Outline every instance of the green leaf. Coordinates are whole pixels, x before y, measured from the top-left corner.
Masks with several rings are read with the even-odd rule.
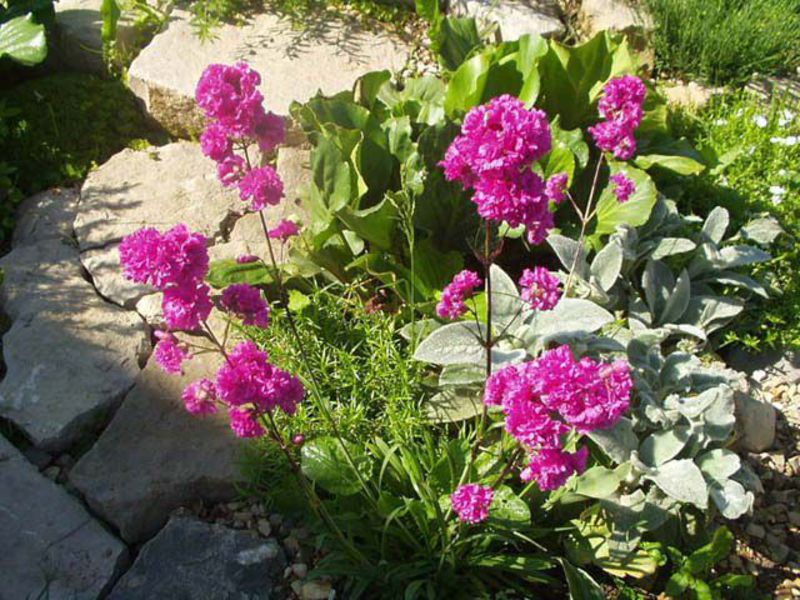
[[[495,524],[501,524],[509,526],[524,524],[530,524],[531,516],[530,510],[527,503],[516,495],[512,489],[507,486],[503,485],[495,489],[495,495],[489,510],[489,522]]]
[[[609,291],[615,284],[619,276],[622,267],[623,259],[623,252],[622,248],[619,244],[612,240],[597,253],[591,265],[591,273],[596,279],[601,288],[605,291]]]
[[[391,73],[387,70],[369,72],[362,76],[356,81],[354,97],[355,101],[361,105],[371,110],[374,108],[375,102],[379,95],[381,89],[391,78]]]
[[[361,484],[347,457],[348,452],[360,474],[365,475],[369,473],[370,463],[369,459],[358,446],[349,442],[343,442],[333,437],[320,437],[305,443],[302,448],[301,455],[301,465],[304,475],[312,481],[330,493],[342,496],[348,496],[358,493],[361,489]]]
[[[246,283],[252,285],[263,285],[272,283],[273,279],[270,271],[265,264],[260,261],[256,262],[240,264],[234,259],[225,259],[223,260],[215,261],[211,263],[206,280],[208,284],[215,288],[220,289],[236,283]]]
[[[336,212],[336,216],[350,229],[355,232],[358,236],[374,245],[379,250],[390,250],[393,245],[393,240],[398,227],[398,210],[396,205],[386,197],[378,204],[365,210],[355,210],[345,207]]]
[[[684,238],[665,237],[660,239],[651,252],[651,257],[655,260],[661,259],[666,257],[684,253],[694,250],[697,245],[691,240]]]
[[[708,504],[708,488],[701,472],[692,460],[688,459],[670,461],[656,468],[652,474],[646,476],[652,479],[661,490],[669,496],[679,501],[692,504],[702,509],[706,508]]]
[[[116,0],[102,0],[100,11],[102,21],[101,32],[101,38],[105,47],[110,44],[116,41],[117,31],[117,24],[121,14],[121,10]]]
[[[471,53],[483,44],[474,19],[469,18],[448,17],[442,20],[440,28],[436,35],[436,40],[438,44],[438,60],[444,68],[450,71],[457,70]]]
[[[688,273],[685,268],[679,276],[676,283],[665,304],[664,309],[657,321],[658,324],[678,322],[688,307],[691,297],[691,281]]]
[[[703,226],[702,231],[703,235],[716,244],[720,244],[729,225],[729,213],[724,207],[717,206],[709,213]]]
[[[442,370],[439,376],[439,386],[461,386],[475,384],[483,384],[486,379],[486,373],[485,366],[481,365],[446,365]]]
[[[562,565],[568,586],[571,600],[606,600],[606,594],[600,585],[596,583],[592,577],[585,571],[572,565],[570,562],[560,557],[557,561]]]
[[[700,548],[691,554],[684,563],[685,570],[691,574],[697,576],[706,574],[717,564],[729,555],[734,545],[734,535],[725,527],[719,527],[714,533],[713,537],[710,543]]]
[[[525,34],[518,39],[519,48],[516,60],[518,71],[522,74],[523,84],[517,96],[529,108],[533,106],[539,94],[541,86],[541,80],[539,68],[539,60],[548,53],[548,45],[546,40],[538,35]],[[553,132],[554,142],[559,143],[555,128]]]
[[[0,25],[0,58],[7,56],[12,60],[25,66],[33,66],[42,62],[47,57],[47,46],[44,26],[33,21],[33,16],[29,14],[14,18]]]
[[[481,52],[460,65],[454,74],[448,85],[444,105],[447,115],[452,116],[466,112],[473,107],[480,104],[488,76],[488,72],[491,62],[491,56],[486,52]]]
[[[306,308],[311,305],[311,298],[298,290],[289,290],[289,300],[288,305],[290,310],[295,313],[301,313]]]
[[[630,419],[623,417],[612,429],[602,429],[590,431],[588,435],[616,464],[621,464],[630,459],[632,451],[637,449],[638,445],[638,438],[636,434],[633,430],[633,426]]]
[[[613,233],[619,225],[637,227],[645,224],[649,218],[652,209],[656,202],[657,196],[657,191],[654,183],[646,172],[621,163],[611,163],[611,174],[623,173],[634,182],[636,189],[630,198],[624,203],[619,202],[613,192],[613,184],[609,184],[603,191],[597,204],[597,221],[595,233],[600,234],[606,234]]]
[[[485,327],[480,327],[473,321],[464,321],[445,325],[437,329],[419,344],[414,354],[415,360],[441,365],[458,364],[482,364],[485,359],[485,349],[482,341],[486,335]]]
[[[655,166],[674,172],[681,175],[695,175],[700,173],[706,168],[703,164],[691,158],[684,156],[652,154],[639,155],[634,159],[634,164],[641,169],[648,170]]]
[[[743,239],[755,242],[762,245],[768,245],[773,243],[777,237],[785,232],[775,218],[771,216],[752,220],[742,227],[739,232],[739,236]]]
[[[737,454],[727,449],[721,448],[717,448],[709,451],[697,457],[696,461],[700,469],[706,477],[720,482],[726,480],[734,475],[741,468],[741,460]]]
[[[572,337],[579,337],[597,331],[605,325],[614,321],[613,315],[598,305],[588,300],[573,298],[562,298],[553,310],[536,313],[537,314],[530,329],[532,337],[537,338],[540,343],[547,343],[551,341]]]
[[[588,266],[586,258],[586,249],[577,241],[563,235],[551,233],[546,240],[557,256],[567,272],[569,272],[574,268],[577,275],[586,278],[588,271]]]
[[[680,453],[689,441],[690,437],[689,427],[683,426],[678,426],[668,430],[657,431],[646,438],[642,443],[639,449],[639,457],[646,463],[652,467],[657,467],[672,459]]]
[[[490,271],[492,283],[491,308],[493,322],[497,324],[498,328],[512,330],[515,323],[519,324],[529,311],[528,306],[521,298],[514,282],[498,265],[492,264]]]
[[[710,496],[719,509],[721,514],[728,519],[736,519],[747,513],[752,509],[754,501],[754,496],[752,492],[746,491],[742,485],[738,482],[733,480],[727,480],[723,482],[713,482],[710,486]]]
[[[448,388],[434,395],[423,403],[422,408],[428,420],[433,423],[452,423],[470,419],[482,414],[483,409],[482,394],[480,389],[470,388]]]
[[[574,493],[591,498],[602,499],[611,496],[618,488],[622,480],[621,472],[601,466],[596,466],[589,469],[575,479],[575,484]]]

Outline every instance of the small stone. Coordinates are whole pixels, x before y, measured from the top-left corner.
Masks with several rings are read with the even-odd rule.
[[[745,531],[750,536],[758,539],[762,539],[766,536],[766,531],[764,527],[755,523],[750,522],[752,523],[748,524]]]
[[[301,597],[302,589],[302,582],[298,581],[294,581],[290,586],[296,597]]]
[[[262,519],[258,519],[257,529],[260,534],[265,537],[269,537],[271,535],[272,529],[270,524],[268,520]]]
[[[747,394],[736,392],[735,397],[736,426],[739,437],[737,443],[743,450],[753,452],[761,452],[772,447],[775,441],[776,419],[776,409],[771,405],[760,401]]]
[[[787,515],[789,521],[793,526],[800,527],[800,512],[790,511]]]
[[[292,571],[296,577],[301,578],[299,579],[305,578],[308,572],[308,566],[304,563],[296,563],[291,566]]]
[[[777,542],[769,544],[769,548],[770,550],[769,555],[771,559],[777,563],[782,564],[786,561],[789,555],[790,551],[789,547],[782,543],[778,541]]]
[[[304,600],[327,600],[330,596],[332,590],[332,586],[330,582],[318,581],[310,581],[312,582],[307,582],[302,585],[300,597]]]
[[[283,520],[283,516],[278,513],[274,513],[269,516],[269,521],[273,528],[278,527],[282,524]]]

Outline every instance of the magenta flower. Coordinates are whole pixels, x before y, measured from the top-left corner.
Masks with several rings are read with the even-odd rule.
[[[530,450],[541,448],[560,448],[562,444],[562,438],[569,432],[570,427],[554,417],[554,413],[543,404],[533,395],[530,386],[523,389],[516,389],[503,404],[503,408],[506,415],[505,427],[507,432],[523,446]],[[521,378],[519,383],[526,383],[525,378]]]
[[[217,392],[221,400],[230,407],[252,406],[259,412],[267,412],[280,408],[289,414],[293,414],[304,396],[304,389],[301,382],[296,378],[270,364],[267,353],[259,350],[253,342],[247,341],[238,344],[217,373]]]
[[[611,152],[617,159],[628,160],[633,157],[636,151],[636,142],[634,133],[641,123],[644,114],[643,105],[646,94],[646,87],[638,77],[628,75],[610,80],[605,86],[603,96],[598,104],[599,114],[606,120],[588,129],[593,137],[598,148],[606,152]]]
[[[258,256],[250,254],[244,254],[246,255],[241,255],[236,258],[237,264],[247,264],[256,262],[260,260]]]
[[[453,320],[457,319],[467,312],[467,307],[464,300],[473,294],[474,290],[482,285],[482,280],[475,271],[463,270],[455,276],[450,284],[444,288],[441,299],[436,308],[437,314],[442,318]]]
[[[588,450],[585,446],[573,454],[556,449],[543,449],[531,458],[528,467],[522,471],[521,478],[525,481],[531,481],[535,480],[542,491],[549,491],[561,488],[574,473],[580,474],[585,470],[588,457]]]
[[[489,509],[494,498],[494,490],[489,486],[471,483],[459,486],[456,491],[451,494],[451,504],[459,519],[463,522],[473,524],[481,523],[487,519],[489,515]]]
[[[162,303],[162,311],[168,327],[175,330],[195,331],[199,329],[202,322],[207,319],[213,306],[210,296],[210,288],[204,284],[196,284],[192,286],[175,287],[165,290]]]
[[[175,336],[170,333],[159,332],[155,334],[159,339],[154,351],[154,355],[156,362],[164,372],[171,374],[183,374],[182,366],[184,361],[189,360],[191,357],[187,347],[179,342]]]
[[[268,327],[270,319],[270,308],[259,289],[245,283],[231,285],[224,290],[221,300],[221,305],[224,310],[235,315],[241,319],[244,325],[253,326],[264,328]]]
[[[225,158],[217,164],[217,176],[220,182],[226,187],[230,187],[238,185],[242,180],[247,172],[247,165],[245,160],[241,157],[237,155],[232,155]]]
[[[182,398],[186,408],[189,413],[196,416],[201,416],[213,414],[217,413],[217,395],[214,383],[209,378],[203,378],[186,386],[182,394]]]
[[[243,408],[232,408],[229,410],[230,426],[236,436],[242,438],[252,438],[261,437],[267,432],[259,422],[255,411]]]
[[[551,176],[546,182],[545,187],[545,194],[549,200],[557,204],[559,204],[564,201],[568,187],[569,174],[565,172],[562,172]]]
[[[242,137],[251,135],[257,122],[264,116],[263,97],[258,90],[261,80],[260,75],[243,62],[232,65],[212,64],[207,67],[198,82],[195,94],[196,101],[208,117],[219,122],[229,134]]]
[[[273,239],[278,239],[285,243],[290,238],[299,234],[300,229],[297,224],[292,221],[287,219],[283,219],[272,229],[268,233],[269,237]]]
[[[544,267],[538,266],[533,269],[525,269],[519,281],[520,286],[522,287],[521,294],[522,299],[530,304],[534,309],[543,311],[550,310],[556,306],[562,295],[559,278]]]
[[[271,112],[259,115],[255,120],[252,131],[252,135],[256,140],[262,153],[268,154],[285,140],[285,122],[283,118]]]
[[[217,122],[212,120],[206,127],[200,138],[201,149],[204,154],[216,162],[221,162],[233,156],[233,148],[232,143],[224,126]]]
[[[203,235],[191,232],[185,224],[178,224],[163,235],[153,228],[143,228],[123,238],[119,248],[120,258],[124,274],[129,279],[138,283],[149,284],[161,290],[171,286],[187,285],[202,280],[208,272],[208,255],[206,246],[207,240]]]
[[[250,210],[255,211],[260,211],[268,205],[277,205],[283,196],[283,183],[274,168],[270,166],[256,167],[247,172],[239,182],[240,197],[243,201],[250,200]]]
[[[636,189],[635,182],[623,173],[617,173],[609,178],[614,185],[613,192],[619,202],[624,203],[628,201],[631,196],[635,193]]]

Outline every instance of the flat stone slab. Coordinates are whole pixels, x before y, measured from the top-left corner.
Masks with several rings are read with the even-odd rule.
[[[118,572],[127,563],[128,555],[126,547],[92,518],[79,502],[56,484],[40,474],[10,443],[0,436],[0,537],[4,550],[0,555],[0,597],[5,599],[48,598],[52,600],[93,600],[103,594]]]
[[[215,29],[215,40],[201,41],[194,32],[187,11],[174,10],[167,28],[156,36],[131,64],[129,74],[130,87],[143,101],[148,112],[171,134],[181,136],[196,134],[202,129],[202,116],[194,102],[194,92],[202,72],[211,63],[233,63],[244,60],[261,73],[265,104],[270,111],[286,116],[292,101],[304,102],[321,90],[324,94],[333,94],[351,88],[358,77],[368,71],[386,69],[397,71],[403,67],[410,52],[410,46],[390,33],[368,31],[354,19],[348,21],[326,18],[312,20],[304,30],[298,31],[287,21],[274,14],[258,14],[243,26],[225,25]]]
[[[271,596],[273,587],[286,565],[286,557],[275,539],[262,539],[252,532],[235,530],[216,524],[209,524],[189,516],[173,516],[165,527],[149,542],[145,544],[131,569],[122,577],[109,596],[110,600],[148,600],[159,598],[174,600],[268,600]]]
[[[55,188],[35,195],[22,202],[17,210],[15,231],[12,240],[12,246],[16,247],[33,244],[45,240],[57,239],[62,240],[70,240],[72,236],[72,225],[77,211],[78,195],[78,188]]]
[[[222,239],[240,211],[246,208],[234,191],[227,190],[217,181],[214,163],[203,155],[198,144],[179,142],[141,151],[123,150],[90,174],[82,187],[74,229],[82,255],[83,263],[101,294],[113,302],[132,308],[137,300],[154,290],[124,279],[119,261],[118,244],[123,237],[143,227],[155,227],[162,231],[180,223],[204,234],[212,241]]]
[[[130,388],[139,372],[139,358],[150,349],[144,324],[137,314],[125,311],[102,300],[83,276],[77,250],[59,240],[50,240],[15,249],[0,261],[5,277],[0,298],[3,309],[13,320],[11,328],[3,337],[3,356],[8,371],[0,385],[0,414],[20,427],[36,447],[53,452],[65,450],[85,433],[102,425]]]
[[[185,376],[166,375],[151,359],[107,428],[89,452],[84,455],[70,472],[70,480],[84,496],[90,507],[119,530],[123,539],[132,543],[140,542],[154,535],[164,524],[172,510],[199,500],[224,501],[232,499],[236,495],[235,484],[241,481],[237,458],[244,442],[234,436],[223,414],[202,418],[192,416],[184,409],[180,394],[187,383],[205,376],[212,377],[219,363],[216,355],[201,355],[185,363]]]
[[[536,34],[546,37],[558,37],[566,33],[566,28],[562,20],[561,10],[557,0],[454,0],[451,4],[452,11],[457,15],[462,16],[473,17],[484,23],[497,22],[503,41],[513,41],[525,34]]]
[[[55,5],[57,30],[55,35],[56,59],[63,65],[75,70],[87,71],[102,74],[106,72],[103,62],[102,25],[101,8],[103,0],[59,0]],[[116,44],[119,49],[124,52],[134,49],[137,33],[132,19],[123,12],[117,24]]]

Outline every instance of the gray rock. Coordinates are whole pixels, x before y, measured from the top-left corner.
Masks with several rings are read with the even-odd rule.
[[[56,59],[61,65],[71,69],[105,74],[106,70],[103,63],[102,24],[101,10],[102,0],[60,0],[55,3],[56,19],[55,53]],[[116,40],[117,49],[123,53],[133,51],[136,45],[137,31],[133,20],[129,12],[124,10],[117,23]]]
[[[73,600],[94,599],[101,595],[127,561],[127,549],[88,514],[78,501],[58,486],[41,475],[9,442],[0,436],[0,537],[4,550],[0,555],[0,598],[7,600],[31,598],[68,599]]]
[[[83,186],[74,226],[84,265],[101,293],[111,301],[133,309],[137,300],[153,290],[125,279],[119,266],[118,243],[123,237],[143,227],[155,227],[162,231],[182,222],[213,240],[222,239],[243,205],[235,193],[225,189],[217,180],[214,163],[202,155],[199,145],[180,142],[142,151],[123,150],[90,174]]]
[[[536,34],[546,37],[558,37],[566,34],[566,28],[562,20],[562,14],[557,0],[454,0],[451,4],[451,8],[455,15],[473,17],[482,23],[497,22],[502,40],[513,41],[525,34]]]
[[[715,95],[723,93],[724,88],[715,87],[711,87],[695,82],[684,83],[682,82],[669,82],[661,89],[670,104],[690,108],[701,108],[707,104],[711,99]]]
[[[130,570],[122,577],[109,596],[110,600],[149,600],[159,598],[174,600],[253,600],[270,598],[274,585],[287,562],[275,539],[265,540],[250,532],[238,531],[214,524],[209,524],[188,516],[173,516],[157,536],[145,545]]]
[[[0,415],[10,420],[24,432],[36,446],[51,452],[64,450],[86,433],[105,423],[139,373],[139,357],[150,348],[143,323],[136,313],[129,313],[103,301],[83,277],[77,250],[56,239],[15,249],[0,261],[5,277],[0,298],[3,308],[14,322],[3,338],[3,352],[7,373],[0,385]]]
[[[164,374],[151,358],[110,424],[89,452],[84,455],[70,472],[70,480],[84,496],[90,507],[118,528],[123,539],[133,543],[147,539],[157,532],[173,510],[201,499],[212,501],[228,501],[236,495],[235,486],[242,478],[236,462],[243,442],[234,437],[224,414],[201,418],[190,415],[183,406],[181,394],[186,384],[204,376],[213,377],[219,362],[217,355],[203,354],[185,363],[185,376],[176,376]]]
[[[55,188],[35,195],[25,200],[18,208],[15,229],[12,240],[12,247],[16,247],[33,244],[41,241],[54,239],[67,240],[72,239],[72,226],[76,213],[78,198],[78,190],[74,188]]]
[[[163,293],[159,292],[145,296],[138,301],[136,305],[136,310],[147,323],[154,327],[161,327],[165,325],[162,308]]]
[[[281,115],[287,115],[292,101],[304,102],[320,90],[326,94],[332,94],[352,87],[357,77],[368,71],[386,69],[396,71],[403,67],[410,52],[409,46],[398,38],[387,33],[366,31],[356,20],[320,19],[299,31],[277,15],[268,13],[256,15],[243,26],[228,24],[217,27],[213,41],[201,41],[194,32],[187,11],[174,10],[166,29],[157,35],[132,63],[129,72],[131,88],[143,101],[149,113],[170,133],[183,136],[195,134],[202,128],[202,117],[194,102],[195,87],[204,69],[211,63],[232,63],[244,59],[261,73],[263,91],[267,108]]]
[[[625,34],[633,48],[645,54],[639,57],[651,66],[655,58],[647,40],[655,27],[651,15],[643,8],[642,3],[638,2],[634,5],[630,0],[582,0],[578,14],[578,20],[583,33],[588,37],[592,37],[598,33],[606,30],[615,33]]]
[[[743,371],[751,375],[758,371],[763,371],[761,386],[767,388],[783,384],[791,385],[800,383],[800,353],[790,351],[786,352],[775,350],[755,355],[735,346],[726,356],[726,361],[732,368]]]
[[[751,395],[736,391],[734,396],[735,400],[736,428],[738,437],[736,445],[747,452],[762,452],[772,447],[775,441],[776,431],[776,410],[771,404],[758,400]]]

